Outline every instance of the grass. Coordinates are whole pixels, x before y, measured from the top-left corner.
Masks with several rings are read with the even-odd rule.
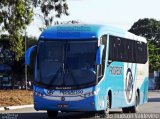
[[[26,90],[0,90],[0,107],[3,106],[13,106],[22,105],[33,104],[33,99],[32,97],[33,95],[32,91]]]

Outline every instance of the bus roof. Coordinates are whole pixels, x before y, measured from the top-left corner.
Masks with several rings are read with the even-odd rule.
[[[87,39],[97,38],[99,39],[102,35],[107,34],[131,39],[144,42],[147,42],[145,38],[138,36],[135,35],[122,29],[116,28],[108,25],[104,25],[88,24],[64,24],[62,25],[57,25],[50,27],[43,31],[41,35],[40,34],[40,39],[59,40],[69,40],[73,39],[76,40],[82,39],[80,40]]]

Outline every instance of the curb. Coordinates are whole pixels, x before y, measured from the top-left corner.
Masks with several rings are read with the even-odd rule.
[[[0,107],[0,111],[10,110],[19,109],[26,108],[33,107],[33,103],[32,105],[27,105],[15,106],[2,107]]]

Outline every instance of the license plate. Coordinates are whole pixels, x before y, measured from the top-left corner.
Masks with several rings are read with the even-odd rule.
[[[69,106],[65,104],[64,104],[59,104],[58,107],[63,108],[65,108]]]

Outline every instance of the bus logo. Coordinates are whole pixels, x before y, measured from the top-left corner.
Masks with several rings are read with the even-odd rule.
[[[65,97],[61,97],[61,101],[65,101]]]
[[[113,75],[118,75],[116,76],[122,75],[122,67],[116,66],[110,66],[110,74]]]

